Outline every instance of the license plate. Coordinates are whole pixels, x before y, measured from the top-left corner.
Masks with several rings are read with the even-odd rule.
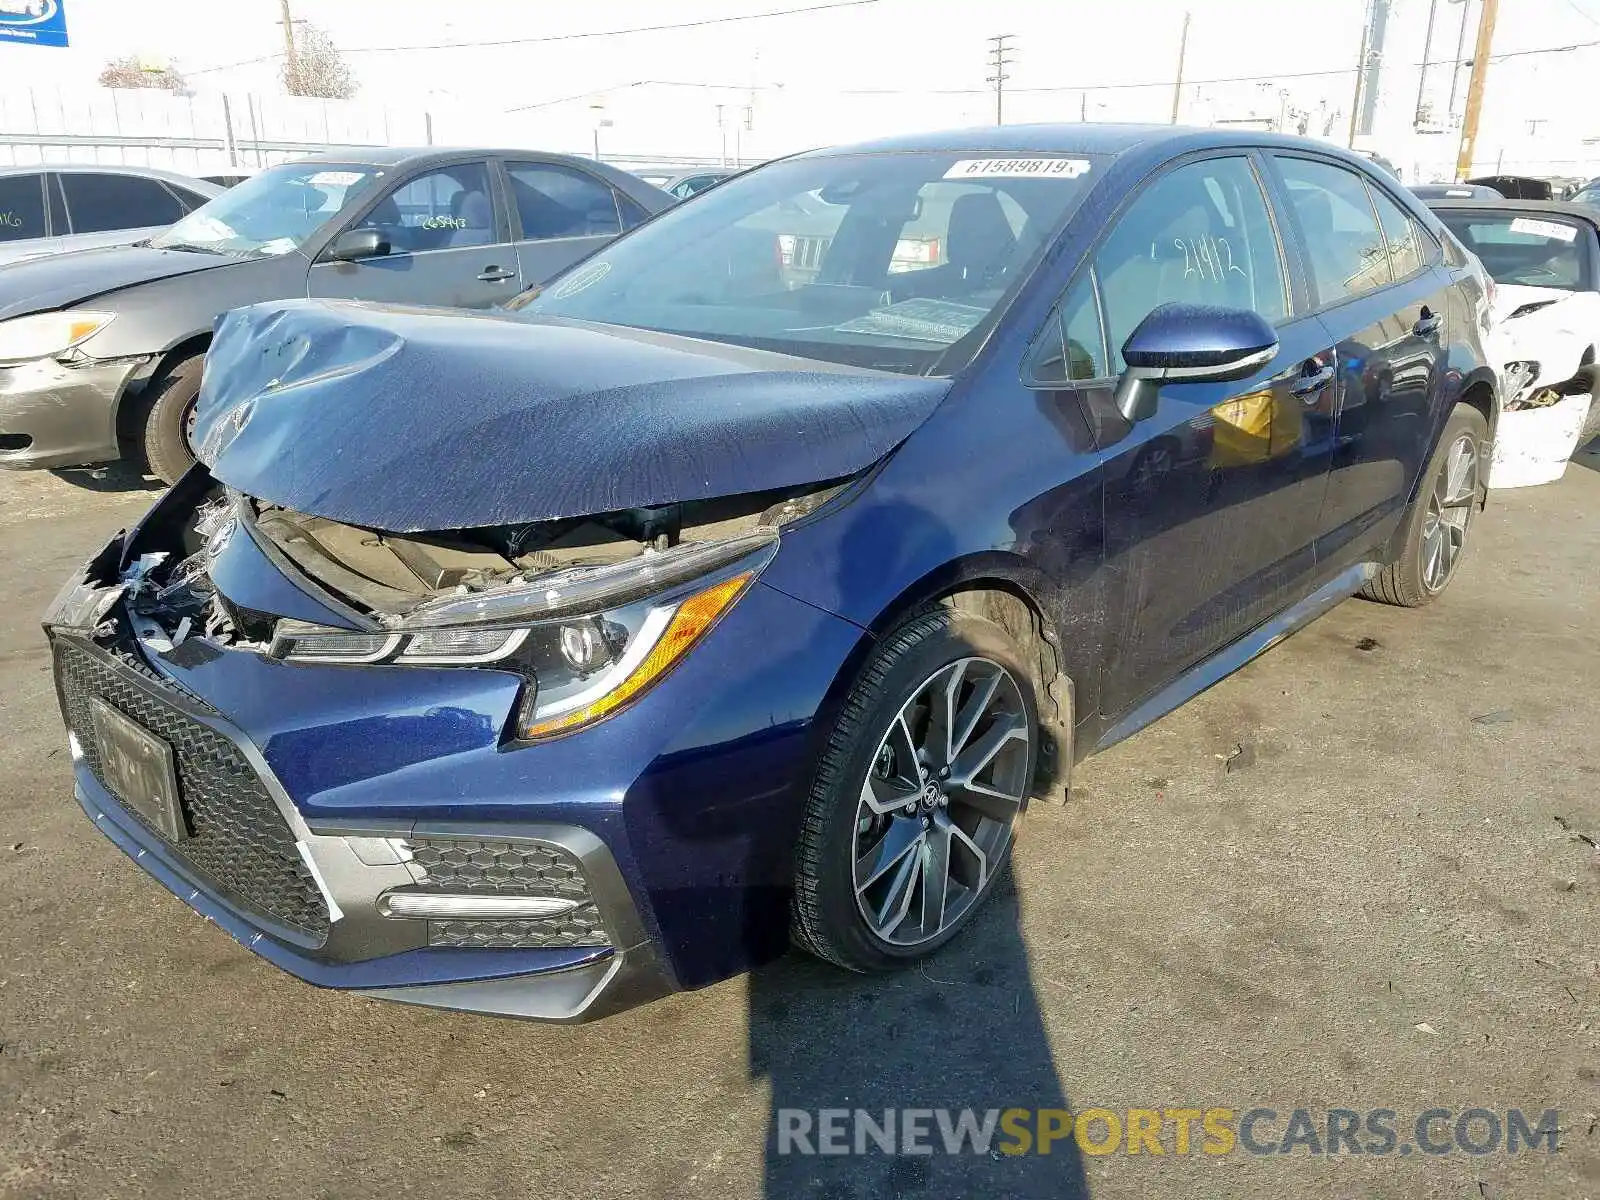
[[[172,748],[167,742],[149,732],[105,702],[91,696],[90,701],[102,769],[107,786],[119,800],[142,816],[169,840],[175,842],[187,836],[179,806]]]

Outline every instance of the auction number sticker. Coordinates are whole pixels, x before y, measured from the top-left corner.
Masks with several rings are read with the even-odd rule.
[[[1574,227],[1558,223],[1531,218],[1519,217],[1513,219],[1510,225],[1511,232],[1541,237],[1570,243],[1576,239],[1577,231]]]
[[[1087,160],[1061,157],[1032,158],[969,159],[957,161],[945,172],[944,179],[962,179],[1004,177],[1023,178],[1058,178],[1075,179],[1087,173],[1092,165]]]

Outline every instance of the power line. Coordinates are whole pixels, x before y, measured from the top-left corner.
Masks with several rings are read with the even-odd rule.
[[[587,31],[564,34],[462,42],[418,44],[341,49],[340,54],[388,53],[498,47],[584,40],[695,28],[783,17],[838,9],[855,8],[878,4],[883,0],[830,0],[830,2],[793,8],[620,29]],[[193,76],[268,62],[285,56],[280,52],[226,64],[186,71],[186,75]]]
[[[340,51],[346,54],[447,50],[562,42],[695,28],[797,15],[830,10],[861,7],[877,4],[883,0],[833,0],[829,2],[800,7],[620,29],[579,32],[565,34],[434,44],[419,44],[353,48]]]

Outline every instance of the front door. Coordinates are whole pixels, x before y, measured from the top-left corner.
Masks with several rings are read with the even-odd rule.
[[[1168,171],[1132,202],[1096,252],[1083,291],[1063,308],[1068,360],[1081,355],[1093,324],[1096,312],[1105,325],[1105,378],[1077,390],[1104,454],[1106,563],[1111,574],[1109,649],[1101,691],[1103,713],[1119,715],[1187,669],[1255,627],[1301,595],[1314,572],[1312,544],[1327,467],[1326,438],[1314,416],[1334,376],[1332,349],[1316,317],[1294,314],[1279,238],[1252,159],[1242,155],[1193,161]],[[1275,325],[1280,350],[1272,363],[1245,381],[1176,383],[1163,386],[1156,414],[1133,424],[1113,406],[1114,377],[1123,370],[1120,348],[1141,320],[1158,305],[1171,301],[1252,309]]]
[[[1319,521],[1317,552],[1321,566],[1332,572],[1365,558],[1396,528],[1429,453],[1440,404],[1449,280],[1431,260],[1431,240],[1384,190],[1349,169],[1318,159],[1283,155],[1274,157],[1301,240],[1326,336],[1338,345],[1338,384],[1330,394],[1335,407],[1331,469]]]
[[[389,254],[353,262],[319,261],[310,268],[308,295],[483,309],[510,299],[520,289],[516,255],[485,161],[472,161],[434,169],[402,180],[348,226],[352,229],[377,229],[389,239]]]

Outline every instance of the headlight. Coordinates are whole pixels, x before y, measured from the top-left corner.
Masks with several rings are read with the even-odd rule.
[[[563,735],[604,719],[631,703],[667,674],[736,601],[776,552],[776,532],[768,530],[717,543],[688,544],[610,567],[574,569],[527,582],[433,601],[394,621],[390,629],[371,632],[342,631],[285,618],[276,624],[270,656],[293,662],[360,665],[495,665],[522,673],[528,680],[516,724],[518,738],[536,740]]]
[[[69,311],[31,315],[0,322],[0,362],[17,362],[57,355],[83,343],[103,329],[114,319],[114,314],[88,311]]]

